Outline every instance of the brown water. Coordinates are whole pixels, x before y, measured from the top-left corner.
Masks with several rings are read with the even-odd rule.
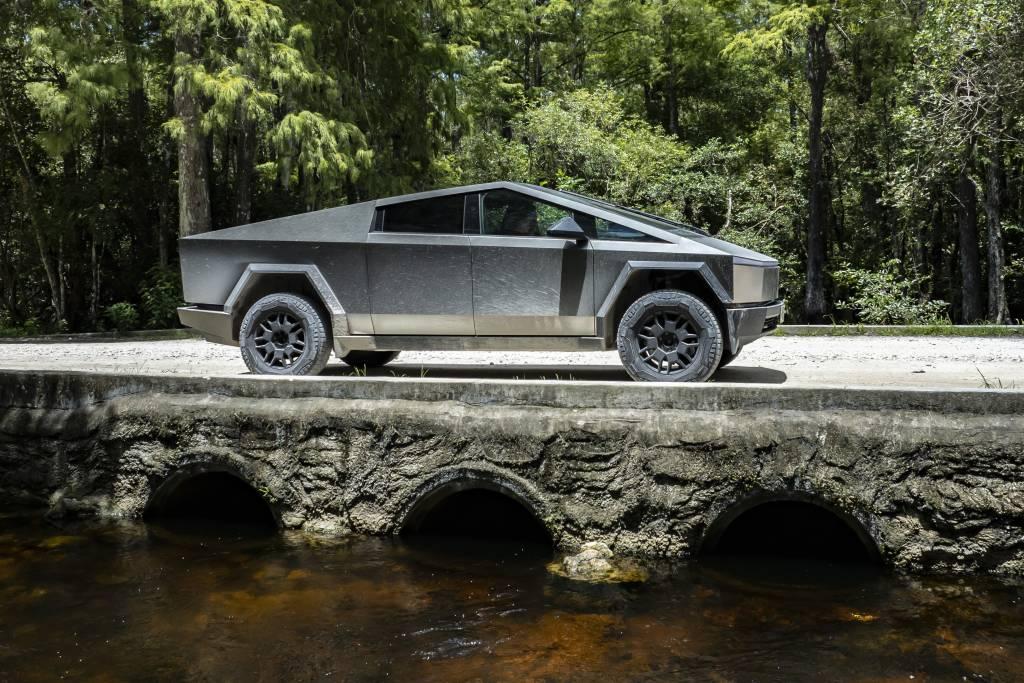
[[[818,563],[741,558],[664,568],[642,585],[586,585],[555,577],[545,569],[551,553],[542,547],[507,541],[357,539],[338,542],[292,534],[256,536],[221,527],[219,535],[138,524],[53,526],[32,518],[0,517],[0,681],[47,681],[62,678],[99,681],[362,680],[456,681],[461,680],[901,680],[1019,680],[1024,677],[1024,586],[981,579],[901,579],[869,569]]]

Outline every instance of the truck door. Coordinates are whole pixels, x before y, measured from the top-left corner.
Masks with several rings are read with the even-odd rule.
[[[471,253],[470,239],[463,234],[465,195],[446,195],[438,197],[383,206],[367,239],[367,258],[370,304],[374,335],[444,335],[465,336],[474,334]]]
[[[472,296],[476,334],[480,336],[592,336],[597,332],[593,285],[593,252],[589,243],[578,244],[573,240],[548,236],[547,229],[573,212],[510,190],[498,189],[480,194],[480,234],[471,236],[472,254]]]

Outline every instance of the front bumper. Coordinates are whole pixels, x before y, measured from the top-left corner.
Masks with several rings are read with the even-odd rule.
[[[232,316],[222,310],[212,310],[193,306],[177,307],[178,316],[181,323],[200,332],[208,341],[230,345],[239,345],[234,335]]]
[[[744,345],[774,331],[784,321],[784,301],[780,299],[771,303],[737,307],[726,309],[726,315],[728,326],[728,351],[733,354],[739,353]]]

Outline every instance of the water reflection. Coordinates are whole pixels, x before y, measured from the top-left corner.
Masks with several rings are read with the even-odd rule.
[[[917,680],[1013,680],[1024,667],[1024,611],[1020,584],[980,579],[901,579],[867,568],[801,559],[717,557],[693,566],[664,566],[644,584],[586,585],[548,574],[551,551],[544,543],[424,537],[405,539],[324,539],[296,534],[254,534],[242,527],[146,526],[139,524],[52,526],[35,519],[0,518],[0,680],[52,680],[60,676],[98,680],[266,680],[327,678],[349,680],[590,680],[594,679],[787,680],[800,679]]]

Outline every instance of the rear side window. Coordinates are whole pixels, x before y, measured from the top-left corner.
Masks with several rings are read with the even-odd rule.
[[[383,207],[382,232],[400,232],[442,234],[462,234],[463,230],[464,198],[463,194],[446,196],[392,205]]]
[[[665,242],[660,239],[642,232],[602,218],[585,214],[577,213],[575,218],[579,224],[592,239],[603,240],[649,242]]]
[[[639,231],[602,218],[598,217],[595,220],[595,227],[596,239],[603,240],[637,241],[654,242],[661,242],[662,240]]]

